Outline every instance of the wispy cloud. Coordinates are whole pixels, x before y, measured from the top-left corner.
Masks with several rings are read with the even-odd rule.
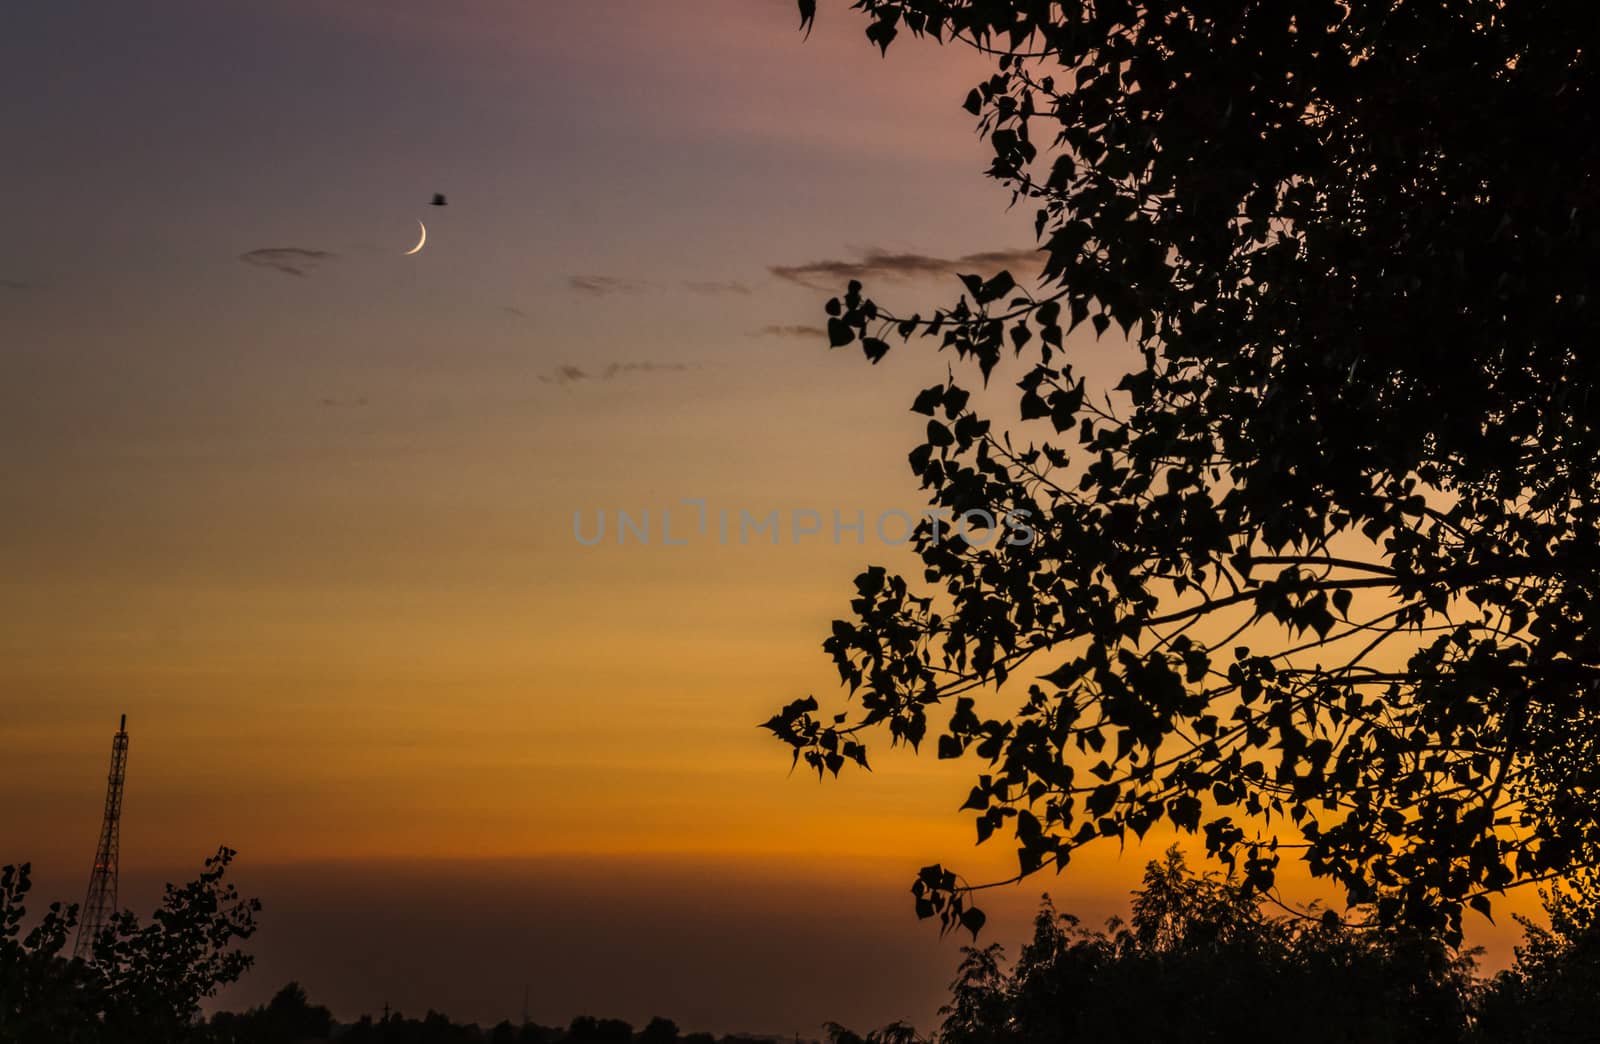
[[[539,376],[538,380],[542,383],[565,384],[587,381],[593,379],[590,373],[574,365],[561,365],[549,374]]]
[[[0,279],[0,289],[8,290],[21,291],[32,289],[32,284],[21,281],[9,279]]]
[[[664,284],[653,281],[599,274],[570,275],[567,280],[569,289],[581,293],[597,296],[663,291],[675,286],[692,293],[703,295],[750,295],[753,287],[739,280],[683,280],[676,284]]]
[[[331,408],[362,407],[369,403],[365,396],[357,398],[341,397],[325,397],[320,400],[319,404],[324,407]]]
[[[507,314],[520,318],[527,318],[527,313],[517,307],[506,305],[502,307],[502,311]]]
[[[818,326],[806,324],[769,324],[753,332],[751,336],[809,338],[825,336],[825,330]]]
[[[550,373],[539,377],[540,382],[560,385],[596,381],[609,381],[625,376],[653,373],[682,372],[700,368],[698,364],[647,361],[643,362],[614,362],[592,372],[574,365],[561,365]]]
[[[951,275],[959,272],[1017,267],[1027,269],[1040,265],[1041,255],[1033,248],[986,251],[949,258],[911,252],[892,252],[870,248],[858,259],[827,259],[795,265],[773,265],[768,270],[775,277],[816,290],[836,289],[840,283],[853,279],[862,280],[881,278],[900,280]]]
[[[240,255],[240,260],[247,264],[268,268],[290,275],[300,277],[319,266],[322,262],[336,258],[337,254],[329,251],[291,247],[259,248]]]
[[[653,288],[654,284],[647,281],[604,275],[573,275],[568,278],[568,287],[577,292],[598,296],[622,293],[636,293]]]
[[[726,281],[684,281],[682,285],[688,290],[694,293],[706,295],[734,294],[739,295],[747,295],[752,292],[750,287],[745,283],[734,280]]]

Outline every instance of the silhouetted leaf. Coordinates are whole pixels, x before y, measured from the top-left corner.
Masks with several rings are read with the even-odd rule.
[[[841,318],[828,318],[827,329],[830,346],[834,348],[845,346],[852,342],[856,336],[849,326]]]

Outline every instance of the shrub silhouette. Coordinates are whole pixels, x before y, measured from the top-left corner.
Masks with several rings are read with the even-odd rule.
[[[90,1044],[175,1044],[204,1038],[204,1029],[195,1022],[201,1000],[237,979],[251,965],[251,958],[234,947],[254,933],[259,900],[241,899],[224,874],[236,853],[225,847],[206,860],[201,876],[182,886],[167,885],[162,904],[143,925],[131,912],[120,912],[96,939],[89,961],[62,956],[76,921],[77,907],[52,903],[39,923],[24,937],[20,930],[31,885],[29,864],[0,868],[0,1040],[26,1042],[80,1042]]]

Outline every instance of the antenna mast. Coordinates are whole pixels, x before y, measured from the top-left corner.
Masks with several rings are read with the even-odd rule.
[[[128,747],[125,713],[113,740],[103,822],[85,902],[81,913],[73,952],[74,958],[91,959],[95,940],[118,910],[117,898],[120,822]]]

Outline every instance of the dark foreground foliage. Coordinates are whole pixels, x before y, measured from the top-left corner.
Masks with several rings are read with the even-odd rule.
[[[988,172],[1033,216],[1039,260],[1033,271],[969,271],[939,309],[892,306],[855,281],[826,305],[829,344],[859,346],[869,362],[919,346],[949,360],[948,380],[904,396],[926,426],[909,462],[945,523],[919,527],[915,576],[868,568],[826,643],[855,704],[831,709],[802,697],[767,723],[818,774],[866,761],[872,735],[974,762],[968,803],[978,836],[1015,844],[1020,875],[1067,863],[1079,846],[1123,840],[1164,823],[1202,838],[1207,852],[1266,890],[1285,851],[1391,924],[1458,934],[1463,908],[1484,910],[1504,888],[1568,873],[1600,849],[1600,477],[1600,281],[1600,92],[1592,5],[1566,0],[1247,0],[1147,3],[1130,0],[854,0],[875,53],[911,38],[978,50],[994,65],[965,101],[990,149]],[[917,879],[918,913],[976,931],[967,882],[937,865]],[[1035,538],[1015,539],[992,521],[1023,512]],[[800,0],[802,26],[819,16],[815,0]]]
[[[162,905],[144,925],[125,911],[97,939],[89,961],[66,956],[77,922],[77,907],[52,902],[36,925],[24,933],[31,880],[29,864],[0,868],[0,1044],[283,1044],[331,1040],[354,1044],[772,1044],[771,1038],[681,1032],[669,1018],[652,1018],[640,1031],[621,1019],[577,1016],[565,1030],[506,1021],[489,1028],[455,1022],[433,1009],[414,1019],[394,1010],[341,1025],[327,1008],[312,1003],[302,985],[289,982],[266,1004],[240,1013],[220,1011],[205,1020],[200,1002],[238,979],[253,961],[235,945],[253,935],[259,901],[241,898],[223,876],[235,853],[225,847],[207,861],[201,877],[181,887],[169,885]]]
[[[235,947],[254,933],[258,900],[241,898],[224,876],[235,852],[221,847],[197,879],[182,886],[167,885],[162,904],[144,924],[132,912],[121,912],[95,940],[90,961],[64,956],[77,924],[77,907],[52,903],[36,926],[23,935],[26,896],[31,887],[29,864],[0,868],[0,1043],[13,1044],[179,1044],[207,1039],[195,1022],[202,1000],[236,979],[251,965],[251,958]]]
[[[1487,980],[1473,975],[1473,954],[1456,951],[1440,937],[1384,928],[1354,929],[1337,917],[1272,915],[1262,899],[1230,881],[1191,872],[1176,849],[1148,866],[1130,918],[1093,931],[1045,901],[1036,919],[1033,937],[1008,970],[1000,944],[966,948],[935,1044],[1163,1044],[1277,1044],[1514,1044],[1600,1040],[1600,892],[1592,876],[1544,893],[1550,928],[1525,921],[1526,939],[1513,968]],[[829,1027],[834,1044],[921,1044],[923,1037],[899,1023],[862,1037],[840,1026]]]
[[[902,1022],[862,1036],[834,1023],[822,1027],[833,1044],[1222,1044],[1293,1041],[1303,1044],[1552,1044],[1600,1040],[1600,876],[1585,874],[1543,893],[1549,926],[1524,920],[1525,937],[1513,968],[1485,980],[1474,975],[1474,954],[1455,950],[1442,935],[1389,927],[1352,928],[1347,918],[1280,910],[1236,880],[1192,871],[1176,848],[1148,865],[1129,917],[1093,931],[1045,901],[1035,921],[1033,937],[1009,965],[1000,944],[967,948],[932,1041]],[[491,1027],[458,1023],[431,1009],[418,1019],[393,1010],[342,1024],[291,982],[262,1007],[199,1018],[199,999],[238,977],[250,961],[230,945],[252,931],[255,901],[241,901],[220,880],[231,853],[223,850],[196,883],[168,890],[167,901],[146,929],[124,916],[88,963],[61,957],[74,912],[56,906],[23,938],[25,871],[7,867],[0,892],[0,1042],[7,1044],[298,1044],[312,1040],[351,1044],[775,1044],[775,1038],[684,1033],[669,1018],[653,1018],[640,1030],[622,1019],[578,1016],[564,1029],[505,1021]]]

